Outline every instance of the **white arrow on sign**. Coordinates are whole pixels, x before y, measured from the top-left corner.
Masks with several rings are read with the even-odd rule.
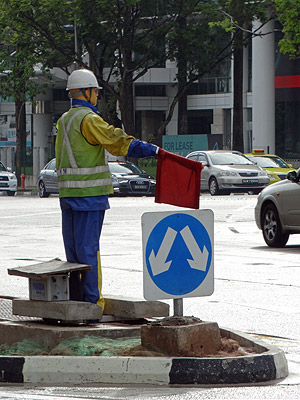
[[[189,250],[193,259],[188,259],[189,264],[191,268],[203,271],[207,270],[206,269],[209,252],[205,246],[203,248],[203,253],[200,249],[193,235],[188,226],[184,227],[180,232],[185,242],[185,243]]]
[[[177,235],[177,231],[173,230],[172,228],[168,227],[168,228],[159,249],[158,250],[157,255],[155,256],[153,248],[149,258],[149,262],[151,266],[152,272],[154,276],[164,272],[168,271],[172,262],[172,260],[171,260],[166,263],[166,260],[173,244],[176,236]]]

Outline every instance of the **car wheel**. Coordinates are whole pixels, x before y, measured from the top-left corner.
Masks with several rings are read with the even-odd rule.
[[[7,195],[10,196],[14,196],[16,192],[14,191],[7,191]]]
[[[212,177],[209,182],[209,191],[212,196],[219,194],[219,189],[218,184],[216,178]]]
[[[43,181],[40,181],[39,184],[38,189],[39,187],[39,196],[40,198],[44,198],[49,197],[49,193],[46,192],[46,189]]]
[[[263,236],[266,243],[269,247],[284,247],[288,240],[289,234],[282,233],[281,225],[278,213],[276,207],[272,204],[267,204],[263,210],[262,217],[262,226]]]

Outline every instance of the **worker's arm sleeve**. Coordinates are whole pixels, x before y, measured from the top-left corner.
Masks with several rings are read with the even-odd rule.
[[[100,116],[93,114],[88,114],[83,120],[81,126],[81,132],[85,138],[90,144],[95,145],[101,144],[107,151],[113,155],[118,156],[123,156],[127,155],[130,144],[136,138],[126,134],[122,129],[114,127],[103,120]]]
[[[145,142],[137,140],[133,140],[129,145],[128,156],[134,158],[138,158],[155,156],[158,152],[158,147],[152,144]]]
[[[155,156],[158,152],[158,147],[152,144],[135,139],[133,136],[128,135],[121,129],[108,124],[100,116],[93,114],[89,114],[82,120],[81,130],[84,137],[89,143],[94,145],[101,144],[110,154],[117,156],[127,155],[133,158],[137,158]]]

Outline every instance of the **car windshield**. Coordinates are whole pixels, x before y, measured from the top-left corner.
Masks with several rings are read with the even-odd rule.
[[[265,157],[252,156],[248,156],[248,158],[260,167],[263,168],[289,168],[289,166],[282,160],[276,157],[269,157],[265,156]]]
[[[1,163],[3,162],[0,162],[0,171],[7,171],[6,167]]]
[[[220,153],[214,152],[216,153],[210,153],[210,157],[213,164],[216,165],[253,165],[253,164],[250,160],[243,156],[238,154],[232,153]]]
[[[109,163],[109,168],[111,173],[122,174],[130,175],[131,174],[142,174],[142,172],[138,167],[133,164],[129,163]]]

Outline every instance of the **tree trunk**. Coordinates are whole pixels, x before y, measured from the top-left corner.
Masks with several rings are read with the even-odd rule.
[[[20,178],[22,171],[22,167],[25,167],[26,163],[26,117],[25,100],[17,99],[15,102],[15,109],[16,131],[16,174],[18,182],[19,187],[21,183],[21,178]]]
[[[234,54],[234,78],[233,99],[233,141],[232,145],[233,149],[244,153],[243,130],[243,48],[240,44],[240,38],[235,41]],[[242,35],[241,31],[236,34]]]
[[[243,31],[239,28],[236,29],[233,45],[234,68],[233,75],[234,82],[233,93],[233,141],[232,145],[233,149],[244,153],[243,132]],[[238,0],[232,0],[232,11],[234,20],[238,23],[239,27],[243,27],[245,20],[244,6],[244,1]]]
[[[120,88],[120,104],[121,118],[125,132],[130,135],[135,135],[135,130],[134,107],[133,85],[132,80],[132,73],[123,74],[123,77]]]
[[[178,72],[177,76],[178,84],[178,93],[181,93],[183,90],[183,95],[179,97],[178,102],[178,124],[177,126],[178,134],[188,134],[188,127],[187,104],[187,94],[185,89],[187,84],[187,62],[185,48],[185,44],[184,40],[179,40],[178,45],[178,51],[177,64]],[[186,26],[186,17],[179,16],[177,20],[179,29],[179,34],[185,30]]]

